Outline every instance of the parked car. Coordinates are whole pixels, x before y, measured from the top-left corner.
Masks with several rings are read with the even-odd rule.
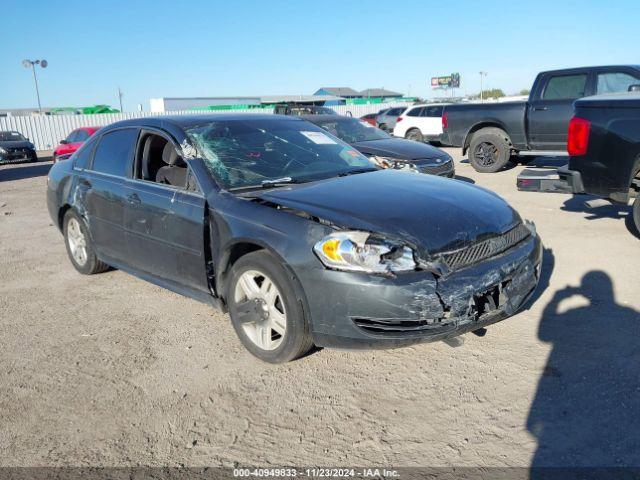
[[[632,214],[636,229],[640,232],[640,93],[592,96],[575,102],[575,113],[569,124],[567,144],[570,157],[568,165],[555,171],[549,170],[542,172],[531,169],[524,170],[518,177],[517,183],[520,190],[537,191],[555,191],[579,194],[585,193],[600,196],[612,202],[626,205],[633,201]]]
[[[360,121],[361,120],[373,126],[377,126],[376,120],[377,114],[375,113],[371,113],[360,117]]]
[[[240,340],[251,353],[268,362],[286,362],[302,355],[313,346],[392,347],[423,341],[433,341],[480,329],[516,313],[535,289],[540,275],[541,243],[532,224],[524,223],[516,211],[494,193],[465,182],[378,168],[352,147],[318,127],[299,118],[270,115],[219,115],[136,118],[111,124],[92,136],[69,161],[55,163],[48,174],[47,204],[52,219],[63,233],[70,261],[81,274],[102,272],[110,265],[187,296],[227,309]]]
[[[84,142],[98,131],[102,127],[81,127],[72,131],[65,139],[61,140],[59,145],[53,150],[53,159],[54,163],[60,160],[66,160],[81,147]]]
[[[446,106],[442,121],[447,144],[462,147],[463,155],[468,152],[471,165],[479,172],[495,172],[505,167],[514,155],[520,154],[543,155],[566,155],[567,127],[573,112],[573,102],[577,99],[590,95],[623,92],[640,85],[640,66],[609,66],[577,68],[542,72],[536,77],[527,102],[460,104]]]
[[[16,163],[28,161],[36,162],[38,160],[34,145],[20,133],[15,131],[0,131],[0,164],[11,163]]]
[[[324,114],[336,114],[335,111],[328,107],[314,105],[292,104],[282,104],[274,106],[274,113],[284,115],[301,115]]]
[[[442,117],[444,104],[422,104],[407,108],[398,118],[392,133],[397,137],[401,137],[420,142],[427,141],[442,143]]]
[[[385,132],[361,121],[356,119],[337,115],[317,115],[302,117],[305,119],[328,131],[353,147],[383,168],[408,169],[420,172],[448,177],[454,177],[455,173],[454,163],[450,155],[439,149],[426,144],[403,139],[394,138]]]
[[[397,119],[402,113],[405,109],[405,107],[395,107],[393,108],[385,109],[379,112],[376,118],[377,126],[381,129],[385,131],[392,131],[396,123]]]

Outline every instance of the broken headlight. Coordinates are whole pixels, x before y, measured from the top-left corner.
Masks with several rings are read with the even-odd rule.
[[[411,271],[417,267],[413,250],[407,246],[395,244],[386,240],[375,237],[367,232],[348,231],[332,233],[314,245],[314,251],[321,261],[326,267],[338,270],[372,273],[389,273]]]

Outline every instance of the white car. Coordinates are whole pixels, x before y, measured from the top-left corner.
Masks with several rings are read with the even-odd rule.
[[[443,133],[442,124],[442,116],[444,104],[422,104],[409,107],[399,116],[393,130],[393,136],[400,137],[421,142],[426,141],[439,142]]]

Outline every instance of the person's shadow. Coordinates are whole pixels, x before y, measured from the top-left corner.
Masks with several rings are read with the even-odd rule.
[[[532,461],[531,478],[548,478],[547,471],[538,467],[605,467],[640,466],[640,312],[616,303],[611,279],[603,271],[592,271],[585,274],[579,287],[569,286],[557,292],[545,308],[539,328],[539,339],[552,345],[552,350],[539,382],[538,389],[527,420],[527,428],[537,439],[538,446]],[[561,311],[562,302],[574,297],[580,297],[589,304]]]

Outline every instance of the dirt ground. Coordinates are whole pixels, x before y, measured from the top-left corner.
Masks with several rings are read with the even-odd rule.
[[[272,366],[254,359],[239,343],[225,314],[116,270],[86,278],[75,272],[67,258],[62,238],[47,214],[44,195],[49,162],[0,167],[0,466],[150,465],[231,466],[236,464],[259,466],[427,466],[640,465],[640,240],[629,231],[628,209],[608,206],[585,210],[581,199],[561,194],[521,193],[515,189],[515,179],[522,166],[496,174],[478,174],[452,150],[460,175],[500,194],[526,218],[535,221],[546,248],[542,291],[529,309],[490,328],[483,338],[467,334],[457,348],[441,342],[394,350],[356,352],[324,349],[288,365]]]

